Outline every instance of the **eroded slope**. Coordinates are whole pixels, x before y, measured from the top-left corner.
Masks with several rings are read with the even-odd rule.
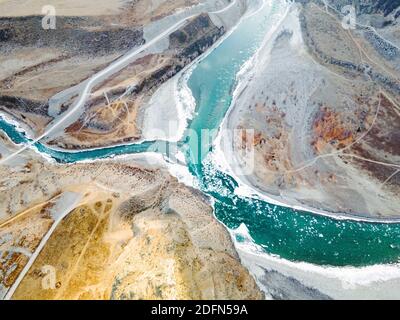
[[[1,168],[0,174],[2,193],[2,212],[7,213],[0,219],[0,281],[2,298],[11,290],[15,290],[13,299],[255,299],[263,297],[246,269],[242,267],[227,231],[212,215],[212,209],[203,195],[180,184],[158,165],[144,164],[142,159],[62,166],[44,163],[32,155],[18,166]]]

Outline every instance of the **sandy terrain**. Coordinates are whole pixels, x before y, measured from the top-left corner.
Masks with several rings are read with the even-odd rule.
[[[168,174],[166,169],[154,162],[146,164],[146,157],[130,159],[61,166],[42,162],[38,156],[30,152],[19,156],[26,159],[25,163],[11,167],[1,166],[0,171],[1,200],[0,235],[0,248],[2,255],[0,259],[0,292],[3,298],[11,287],[14,299],[260,299],[262,295],[246,269],[242,267],[227,231],[212,215],[212,209],[205,197],[198,192],[180,184]],[[72,200],[60,199],[64,194],[80,194],[82,198],[67,216],[54,226],[56,218]],[[24,277],[17,279],[28,262],[32,264]],[[39,243],[45,236],[49,238],[38,252]],[[51,225],[54,229],[51,235],[47,234]]]
[[[98,15],[113,14],[120,11],[126,1],[124,0],[98,1],[84,1],[74,0],[70,1],[50,0],[30,0],[20,1],[16,3],[10,0],[0,0],[0,16],[5,17],[13,17],[35,15],[42,15],[42,8],[49,5],[56,8],[57,15],[64,16],[75,16],[79,15],[84,16],[92,15],[96,16]]]
[[[56,10],[57,16],[89,16],[112,15],[120,13],[127,7],[135,5],[135,9],[139,14],[137,19],[144,19],[149,20],[153,17],[168,13],[176,8],[192,5],[197,1],[185,0],[172,1],[170,0],[142,0],[138,1],[128,0],[104,0],[100,1],[96,0],[71,0],[67,1],[57,0],[27,0],[16,3],[11,0],[0,0],[0,17],[14,17],[34,15],[43,15],[42,8],[46,6],[53,6]]]

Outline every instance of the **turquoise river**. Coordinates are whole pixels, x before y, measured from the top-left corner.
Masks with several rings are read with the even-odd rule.
[[[209,54],[196,64],[192,71],[188,83],[196,102],[196,114],[189,126],[184,138],[178,145],[185,155],[190,172],[199,180],[201,190],[215,199],[215,213],[218,219],[230,228],[234,229],[245,223],[253,240],[268,253],[293,261],[303,261],[321,265],[343,266],[347,265],[360,266],[379,264],[398,263],[400,256],[400,224],[393,224],[362,222],[347,220],[339,220],[269,204],[264,201],[236,196],[234,190],[238,184],[233,178],[215,169],[206,157],[211,148],[207,147],[201,154],[203,158],[195,160],[198,148],[205,148],[205,144],[195,139],[194,135],[200,136],[202,129],[218,129],[230,106],[237,75],[244,63],[250,59],[259,47],[266,33],[276,22],[277,14],[284,11],[284,1],[273,1],[273,6],[266,6],[250,18],[244,19],[234,31],[227,37]],[[39,143],[35,143],[35,148],[62,163],[67,163],[111,157],[115,155],[130,154],[151,151],[165,152],[164,146],[169,144],[161,142],[147,142],[142,144],[128,145],[71,153],[52,150]],[[27,143],[28,139],[12,125],[1,119],[0,128],[17,144]]]

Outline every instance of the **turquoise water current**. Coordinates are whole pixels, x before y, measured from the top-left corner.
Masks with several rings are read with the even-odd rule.
[[[230,228],[237,228],[242,222],[246,225],[252,238],[268,253],[293,261],[303,261],[321,265],[343,266],[347,265],[360,266],[398,262],[400,257],[400,224],[390,224],[337,220],[270,204],[264,201],[240,197],[233,193],[238,184],[232,177],[215,169],[206,156],[211,148],[195,138],[205,129],[215,129],[219,127],[230,106],[237,75],[244,63],[255,53],[266,33],[272,26],[276,19],[275,15],[283,10],[283,1],[274,1],[271,7],[267,6],[255,15],[242,21],[237,28],[218,46],[194,67],[188,83],[196,102],[196,115],[191,122],[183,140],[178,145],[186,156],[189,170],[200,181],[200,189],[215,199],[215,213],[218,219]],[[73,153],[52,150],[39,143],[34,144],[40,152],[45,153],[62,163],[68,163],[109,157],[115,155],[138,153],[148,151],[165,152],[163,142],[148,142],[137,145],[127,145]],[[0,128],[17,144],[26,143],[27,139],[24,134],[17,131],[15,127],[0,118]],[[202,150],[200,160],[196,150]]]

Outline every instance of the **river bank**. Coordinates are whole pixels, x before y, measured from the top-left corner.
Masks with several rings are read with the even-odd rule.
[[[142,153],[142,145],[126,145],[109,152],[99,149],[89,152],[68,153],[65,159],[76,164],[58,164],[47,170],[39,166],[33,168],[38,176],[32,175],[32,168],[26,161],[15,173],[19,179],[12,179],[5,165],[2,185],[5,199],[17,199],[10,205],[16,213],[29,203],[42,201],[28,198],[33,194],[38,197],[56,184],[80,184],[84,191],[100,194],[75,210],[51,243],[53,247],[61,245],[62,234],[74,226],[90,222],[90,229],[102,239],[99,243],[92,243],[86,233],[75,239],[97,252],[102,252],[100,267],[107,260],[108,250],[103,251],[104,246],[117,244],[117,251],[111,250],[113,259],[122,252],[121,260],[131,262],[128,269],[123,269],[114,283],[119,287],[112,296],[109,290],[112,279],[101,270],[97,279],[87,277],[93,291],[83,290],[79,283],[75,286],[73,276],[86,277],[86,268],[94,257],[70,255],[68,249],[63,257],[65,261],[85,260],[79,272],[71,271],[61,282],[61,290],[52,294],[51,298],[113,297],[118,298],[192,298],[200,295],[209,298],[226,296],[260,298],[260,293],[254,286],[253,279],[236,262],[227,264],[233,274],[221,268],[220,251],[231,252],[233,242],[243,264],[257,280],[258,284],[268,297],[276,299],[283,298],[340,298],[354,294],[359,298],[379,298],[373,292],[373,287],[384,281],[378,295],[396,295],[387,288],[391,279],[397,287],[400,230],[399,225],[334,219],[292,209],[266,198],[246,197],[238,177],[222,174],[226,154],[218,154],[218,146],[200,162],[193,161],[197,142],[189,133],[182,143],[182,148],[174,157],[177,161],[152,153]],[[270,1],[215,48],[196,64],[189,78],[188,85],[196,102],[196,115],[190,123],[188,131],[199,133],[203,129],[215,129],[219,127],[232,103],[231,96],[237,74],[265,39],[265,29],[273,30],[275,12],[280,16],[285,13],[284,1]],[[38,288],[40,275],[37,268],[30,273],[17,296],[22,297],[46,294]],[[197,266],[204,266],[203,251],[199,253],[195,247],[206,248],[211,242],[217,246],[217,256],[198,274]],[[155,271],[160,264],[165,271],[160,280],[152,274],[143,282],[131,275],[133,270],[144,272],[149,264]],[[210,270],[221,275],[216,286],[208,284],[198,292],[179,284],[197,284],[209,278]],[[109,215],[109,199],[118,213],[112,217],[128,215],[129,226],[117,219],[116,224],[106,222],[101,214]],[[38,263],[62,264],[49,249],[44,252]],[[206,209],[209,223],[220,226],[209,230],[209,224],[203,225],[198,216],[204,217],[192,204],[197,204]],[[127,241],[131,242],[129,249],[138,254],[128,257],[120,245]],[[171,280],[171,265],[178,265],[178,283]],[[185,265],[197,265],[191,277],[181,277],[182,273],[189,272]],[[197,190],[177,185],[170,173]],[[367,281],[356,277],[358,270],[367,278],[377,271],[377,276]],[[110,226],[116,226],[115,233],[103,232]],[[128,283],[134,283],[139,295],[135,295]],[[254,246],[259,254],[269,259],[254,257]],[[121,154],[108,161],[99,158]],[[21,181],[22,187],[20,191],[13,181]],[[356,290],[348,290],[345,285],[356,285]],[[154,256],[170,261],[165,264],[157,258],[153,263]],[[155,193],[162,204],[154,204]],[[160,250],[171,246],[175,249],[168,252]],[[363,287],[367,287],[365,296],[359,294]],[[341,278],[340,273],[345,274],[350,269],[354,271]],[[247,290],[241,292],[242,280]],[[85,219],[79,219],[79,213],[85,214]],[[42,166],[54,166],[46,161]],[[108,285],[98,285],[99,279]],[[132,157],[127,153],[141,153]],[[217,223],[217,218],[226,228]],[[216,219],[209,220],[214,213]],[[59,171],[63,173],[59,179]]]
[[[328,266],[321,266],[300,262],[293,262],[267,253],[253,242],[246,227],[243,225],[236,230],[231,231],[232,238],[235,239],[235,246],[244,264],[256,278],[259,286],[269,298],[281,300],[293,299],[300,300],[316,299],[320,300],[331,299],[348,300],[395,300],[400,298],[398,288],[400,284],[400,264],[379,265],[357,268],[349,266],[340,268]]]

